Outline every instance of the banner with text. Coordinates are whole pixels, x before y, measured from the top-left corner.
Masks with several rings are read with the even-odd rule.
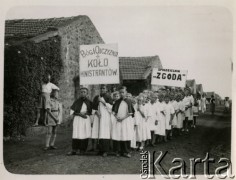
[[[170,86],[177,87],[185,87],[186,83],[187,75],[187,70],[180,70],[166,69],[162,69],[158,70],[157,68],[153,68],[152,73],[152,77],[151,84],[154,85]]]
[[[118,45],[116,44],[95,44],[93,45],[81,45],[80,48],[80,83],[81,85],[92,84],[118,84],[120,83],[119,76],[119,64],[118,49]]]

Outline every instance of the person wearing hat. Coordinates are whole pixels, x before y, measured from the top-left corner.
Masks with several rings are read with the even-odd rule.
[[[72,139],[72,151],[67,154],[68,155],[76,155],[77,153],[82,154],[87,150],[88,142],[88,140],[91,136],[91,123],[90,116],[92,113],[92,102],[87,98],[88,94],[88,90],[86,87],[82,87],[81,89],[80,87],[80,97],[76,100],[75,101],[71,107],[70,114],[73,118],[73,122]],[[80,150],[79,151],[79,152],[76,151]]]

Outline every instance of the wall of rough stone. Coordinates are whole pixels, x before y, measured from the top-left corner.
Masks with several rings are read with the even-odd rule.
[[[64,120],[69,114],[70,107],[74,101],[78,96],[78,91],[80,87],[79,78],[79,54],[80,48],[79,50],[80,45],[96,44],[100,44],[104,43],[104,42],[97,30],[88,16],[81,16],[78,20],[73,22],[66,26],[59,29],[59,35],[61,38],[61,56],[63,63],[63,71],[59,83],[60,89],[60,97],[63,104],[64,113],[63,118]],[[94,85],[92,86],[87,86],[90,91],[89,96],[91,99],[99,92],[99,87]]]

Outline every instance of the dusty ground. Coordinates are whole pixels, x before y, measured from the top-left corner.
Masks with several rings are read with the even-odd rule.
[[[139,174],[141,167],[140,156],[139,152],[133,152],[131,158],[109,156],[105,158],[90,154],[91,155],[69,157],[65,155],[71,149],[71,128],[60,127],[56,144],[59,149],[56,150],[45,152],[41,149],[44,147],[44,135],[28,137],[24,141],[18,142],[9,141],[4,143],[4,163],[7,170],[12,173],[19,174]],[[207,152],[213,157],[218,161],[220,157],[230,158],[231,128],[231,118],[229,114],[222,114],[221,111],[223,109],[219,109],[215,116],[211,116],[209,113],[199,116],[197,123],[198,124],[197,128],[192,130],[190,134],[178,137],[166,143],[160,143],[156,148],[151,147],[147,148],[150,152],[157,151],[168,151],[168,153],[162,162],[163,168],[166,170],[176,165],[171,163],[172,159],[177,157],[182,158],[186,161],[187,167],[187,173],[189,170],[189,158],[204,158]],[[203,163],[196,166],[196,174],[203,174]],[[220,165],[214,162],[210,167],[211,173]]]

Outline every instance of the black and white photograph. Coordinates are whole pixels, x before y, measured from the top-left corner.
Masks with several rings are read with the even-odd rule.
[[[3,122],[3,154],[2,163],[8,173],[16,175],[103,175],[131,175],[138,179],[154,179],[160,176],[168,179],[193,178],[201,174],[205,179],[218,178],[234,178],[232,154],[232,100],[233,60],[234,17],[232,12],[224,6],[210,5],[136,5],[133,0],[131,5],[95,4],[91,6],[67,4],[67,6],[47,5],[28,5],[11,7],[3,18],[4,25],[2,54],[4,58],[3,65]]]

